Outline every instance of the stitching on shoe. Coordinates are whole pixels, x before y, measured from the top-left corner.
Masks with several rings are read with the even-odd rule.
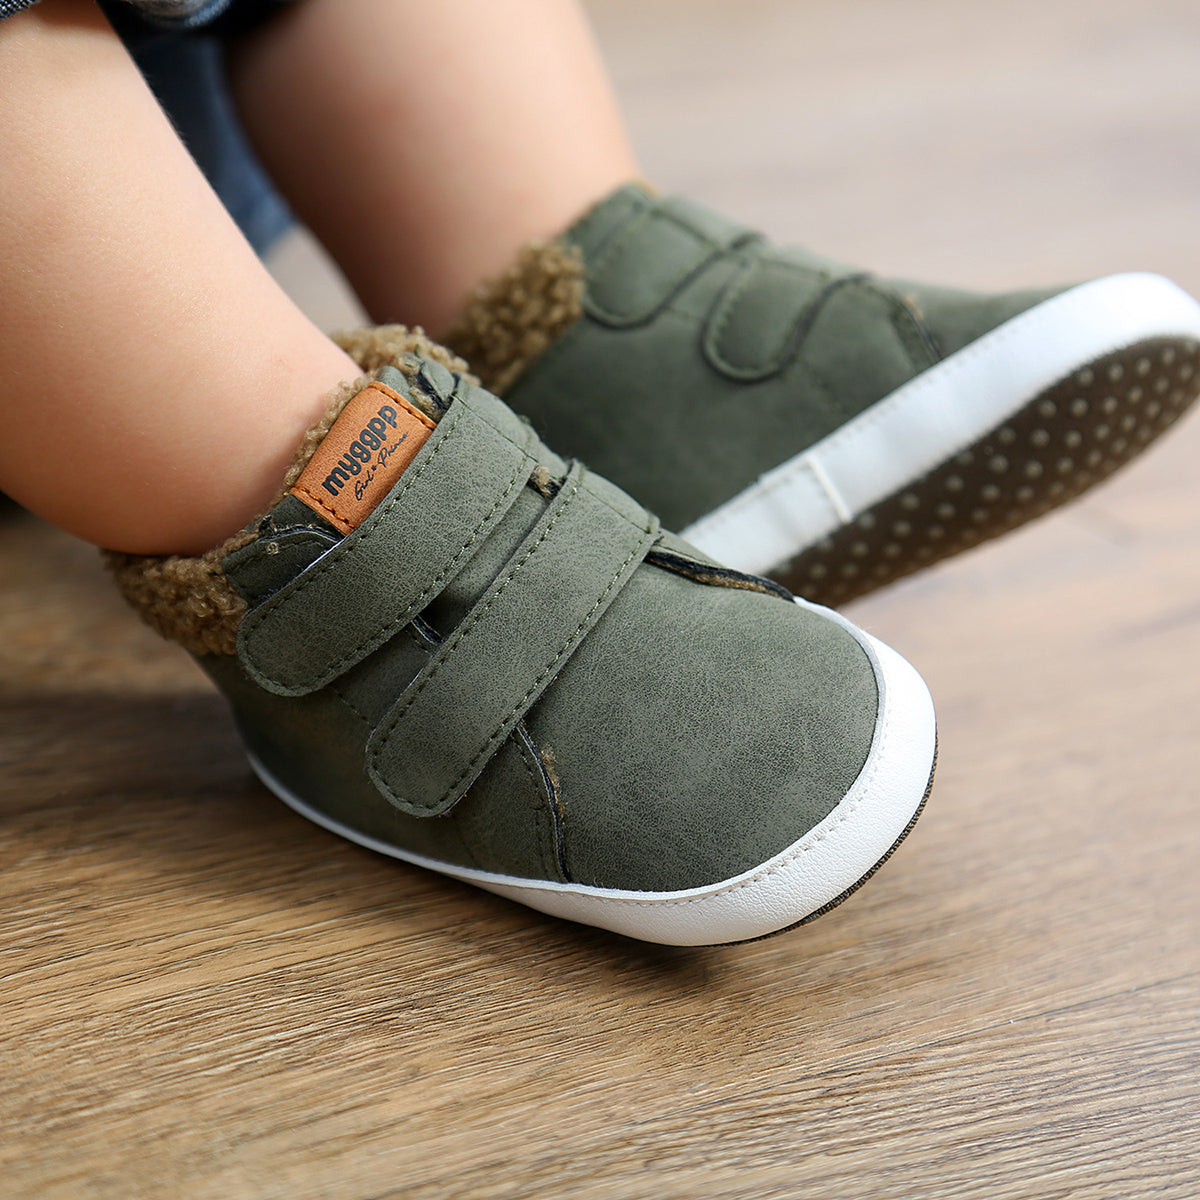
[[[474,610],[457,628],[442,649],[442,658],[389,721],[371,758],[372,767],[376,765],[382,753],[383,745],[423,690],[436,676],[456,652],[463,639],[482,619],[515,579],[533,554],[539,549],[568,508],[577,499],[581,481],[577,481],[555,515],[537,540],[513,567],[503,585],[488,600],[482,608]],[[469,772],[481,755],[477,755],[447,790],[452,792]],[[494,743],[503,725],[516,709],[512,709],[488,739],[485,750]],[[440,799],[431,804],[417,804],[416,807],[428,809],[436,806]],[[539,680],[546,676],[544,671]]]
[[[1009,320],[948,357],[937,362],[890,393],[828,435],[799,453],[780,468],[778,477],[752,485],[717,510],[694,523],[693,530],[702,529],[706,531],[721,529],[738,518],[746,507],[787,487],[793,478],[807,470],[806,456],[818,447],[841,443],[884,420],[880,408],[901,391],[915,384],[932,371],[937,371],[940,377],[952,377],[966,368],[967,363],[1019,335],[1027,324],[1034,321],[1033,315],[1059,298],[1054,297]]]
[[[765,368],[739,367],[723,357],[715,345],[720,333],[715,333],[711,347],[711,354],[717,365],[733,378],[744,381],[759,381],[778,375],[797,357],[822,311],[834,295],[845,287],[869,280],[870,274],[861,272],[834,277],[827,272],[820,272],[825,281],[820,291],[793,323],[775,361]],[[722,327],[732,316],[733,302],[722,315]],[[837,390],[824,385],[832,396]],[[709,350],[710,344],[706,337],[704,349]],[[751,271],[746,274],[753,277]]]
[[[715,303],[715,319],[711,316],[702,343],[704,350],[708,353],[713,364],[727,374],[736,374],[747,369],[738,367],[730,362],[721,351],[719,344],[732,317],[733,310],[739,298],[744,295],[757,273],[755,268],[761,261],[747,257],[739,271],[718,297]]]
[[[335,518],[340,518],[340,515],[334,506],[316,493],[311,488],[297,484],[293,490],[302,493],[307,500],[315,504],[327,514]]]
[[[492,753],[508,721],[524,707],[561,660],[564,651],[575,640],[610,593],[625,570],[643,548],[644,541],[634,547],[610,579],[606,587],[572,633],[566,639],[520,699],[502,718],[479,752],[440,797],[429,803],[415,803],[398,796],[385,781],[382,785],[386,794],[395,801],[428,811],[437,807]],[[423,688],[431,682],[456,651],[461,640],[487,612],[517,576],[531,556],[538,550],[569,506],[577,498],[582,481],[578,481],[546,529],[516,565],[503,585],[487,602],[484,608],[463,622],[448,641],[443,658],[383,728],[380,739],[370,758],[371,768],[378,773],[378,764],[384,745]],[[619,513],[630,526],[635,524]]]
[[[513,475],[501,491],[493,507],[472,531],[468,540],[448,562],[439,574],[416,599],[410,607],[414,611],[419,611],[478,541],[480,534],[518,482],[532,458],[524,447],[518,447],[524,454]],[[377,627],[352,649],[325,670],[324,674],[337,673],[383,635],[406,624],[409,618],[397,616]],[[322,563],[311,577],[276,605],[275,612],[295,600],[322,575],[353,555],[366,539],[376,533],[374,527],[361,534],[358,540],[334,559]],[[410,487],[416,484],[424,470],[433,464],[462,415],[455,418],[427,461],[400,490],[382,507],[381,518],[391,511]],[[256,626],[271,613],[254,613],[246,619]],[[248,652],[246,656],[255,669],[265,674]],[[335,546],[329,556],[338,554]],[[492,422],[484,422],[494,429]]]
[[[764,368],[734,363],[723,353],[720,344],[739,301],[768,265],[761,255],[756,258],[748,257],[732,280],[728,283],[714,302],[702,341],[704,351],[711,364],[730,377],[741,380],[758,380],[779,374],[796,353],[804,340],[803,336],[796,338],[796,331],[810,321],[811,314],[831,295],[832,278],[827,270],[819,272],[823,282],[821,290],[797,317],[782,344],[782,348],[774,361]]]
[[[347,547],[342,543],[332,548],[321,564],[289,594],[278,599],[273,598],[265,602],[263,606],[248,615],[244,622],[247,636],[269,617],[289,606],[322,577],[354,553],[356,545],[372,535],[374,529],[367,529],[359,534],[357,542]],[[402,496],[420,477],[442,451],[450,434],[454,431],[462,417],[459,413],[450,424],[429,457],[413,475],[405,481],[399,492],[388,500],[376,511],[380,517],[389,513]],[[246,657],[258,669],[252,655],[247,652]]]
[[[125,599],[158,634],[176,641],[197,656],[237,654],[236,634],[249,606],[224,573],[221,560],[256,537],[255,529],[248,528],[198,556],[141,556],[102,551],[106,564]],[[409,351],[422,353],[473,381],[464,361],[428,339],[422,331],[395,325],[334,335],[334,340],[359,361],[359,366],[368,373],[387,363],[405,369],[400,359]],[[369,374],[342,383],[330,393],[324,414],[302,437],[269,508],[273,508],[282,500],[309,461],[314,450],[352,397],[372,382]],[[260,514],[249,524],[253,527],[267,514]]]
[[[521,710],[560,661],[564,650],[573,642],[587,625],[596,611],[607,598],[628,566],[644,548],[639,543],[629,554],[614,573],[604,591],[575,629],[525,694],[507,714],[499,727],[489,740],[489,745],[473,760],[470,768],[462,773],[449,790],[453,791],[488,752],[498,739],[504,724],[517,712]]]
[[[344,689],[335,685],[331,690],[341,703],[346,708],[363,723],[364,727],[369,731],[371,726],[370,720],[353,701],[349,698]],[[456,825],[453,829],[458,847],[467,859],[468,865],[476,869],[483,869],[479,858],[463,836],[461,831]]]
[[[566,868],[564,836],[560,807],[557,803],[553,783],[538,751],[523,721],[519,721],[513,730],[514,736],[513,740],[534,787],[535,798],[546,797],[546,803],[536,803],[532,806],[535,819],[535,827],[543,869],[552,859],[554,869],[565,883],[574,882]],[[548,853],[547,841],[541,819],[548,811],[553,834],[553,853]]]
[[[343,687],[334,684],[331,690],[344,706],[350,710],[363,724],[369,732],[371,725],[370,719],[362,711],[350,698]]]
[[[586,272],[585,297],[585,309],[590,309],[592,314],[608,322],[627,326],[645,324],[669,304],[676,295],[731,247],[716,241],[679,217],[656,206],[639,213],[607,243]],[[592,278],[599,276],[619,249],[629,244],[637,228],[656,218],[668,221],[693,237],[702,246],[707,246],[710,252],[697,264],[671,285],[662,299],[651,306],[648,312],[633,315],[611,309],[595,300],[590,283]]]
[[[622,203],[626,205],[629,214],[625,219],[626,223],[658,207],[660,203],[660,198],[645,191],[640,191],[635,194],[627,192],[622,196]],[[583,242],[586,238],[585,233],[599,222],[603,222],[607,216],[605,212],[606,205],[602,199],[595,204],[574,227]],[[618,224],[606,240],[605,245],[609,244],[621,231],[624,225]]]
[[[350,697],[344,680],[338,680],[330,685],[330,690],[337,697],[362,721],[367,730],[368,737],[374,722]],[[405,632],[405,637],[419,650],[429,654],[429,648],[421,633],[410,626]]]

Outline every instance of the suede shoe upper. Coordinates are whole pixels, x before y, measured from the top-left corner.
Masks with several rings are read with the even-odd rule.
[[[237,631],[237,656],[203,655],[201,662],[228,695],[253,757],[271,779],[339,826],[439,862],[524,878],[639,891],[673,891],[736,876],[797,840],[839,804],[863,766],[874,738],[879,702],[873,670],[859,643],[839,625],[794,603],[771,585],[715,566],[669,534],[638,503],[582,466],[557,457],[497,399],[428,361],[410,384],[398,370],[384,370],[380,381],[398,393],[411,386],[444,412],[392,490],[347,534],[293,494],[282,500],[223,568],[250,608]]]

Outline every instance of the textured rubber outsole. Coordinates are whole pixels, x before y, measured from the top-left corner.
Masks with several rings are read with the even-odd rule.
[[[869,591],[1012,530],[1088,491],[1145,449],[1186,411],[1200,393],[1200,340],[1159,338],[1143,341],[1097,359],[1032,399],[1023,409],[945,463],[875,505],[786,564],[769,572],[794,591],[824,605],[842,605]]]
[[[1168,280],[1149,274],[1111,276],[1065,291],[1023,312],[918,375],[814,445],[787,460],[681,532],[720,562],[753,573],[774,575],[800,594],[824,604],[838,604],[1030,520],[1085,491],[1145,448],[1191,404],[1200,390],[1200,304]]]

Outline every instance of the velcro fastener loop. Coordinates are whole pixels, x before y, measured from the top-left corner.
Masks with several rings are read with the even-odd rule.
[[[374,732],[367,745],[366,771],[386,798],[402,812],[421,817],[445,814],[463,795],[621,590],[659,535],[658,521],[617,489],[575,463],[552,503],[492,585],[405,691]]]
[[[587,280],[583,302],[585,311],[596,320],[613,327],[629,327],[644,323],[661,311],[694,274],[739,241],[757,236],[744,227],[703,207],[680,198],[670,198],[631,218],[586,265]]]
[[[262,687],[276,694],[294,696],[314,692],[362,661],[426,607],[456,574],[516,500],[538,460],[527,450],[534,438],[531,431],[489,394],[463,383],[450,408],[386,498],[360,526],[243,619],[237,635],[237,649],[243,667]]]
[[[730,377],[745,381],[761,380],[779,372],[796,356],[817,313],[832,290],[858,276],[803,260],[812,257],[797,251],[794,259],[787,248],[772,248],[767,254],[751,251],[714,306],[704,329],[703,348],[710,365]]]

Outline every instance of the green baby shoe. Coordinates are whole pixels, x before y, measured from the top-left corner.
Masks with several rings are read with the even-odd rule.
[[[809,598],[835,605],[1025,522],[1082,492],[1138,453],[1186,409],[1200,390],[1200,305],[1165,278],[1142,274],[1117,275],[1072,288],[987,296],[874,277],[798,248],[781,247],[695,203],[629,186],[604,199],[556,242],[528,247],[509,274],[481,290],[444,339],[547,438],[626,489],[701,550],[743,571],[772,574]]]
[[[256,771],[271,790],[310,819],[367,847],[472,883],[549,913],[654,942],[703,945],[760,937],[798,924],[830,908],[868,877],[912,827],[927,792],[935,756],[934,710],[921,679],[899,656],[833,613],[794,599],[776,584],[720,567],[668,532],[644,508],[581,464],[557,457],[501,402],[440,361],[405,351],[422,342],[392,328],[358,345],[359,358],[374,373],[339,400],[268,514],[228,544],[199,559],[112,558],[122,590],[159,630],[185,644],[229,699]]]

